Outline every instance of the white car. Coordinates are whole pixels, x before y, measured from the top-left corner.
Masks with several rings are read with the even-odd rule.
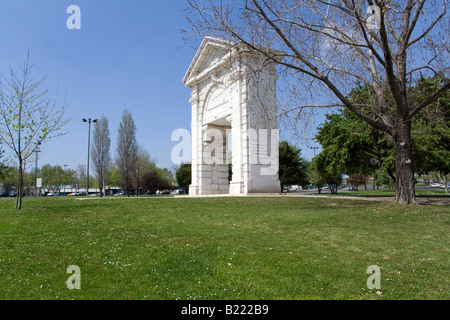
[[[439,183],[433,183],[429,185],[431,186],[430,187],[434,188],[438,188],[442,185]]]

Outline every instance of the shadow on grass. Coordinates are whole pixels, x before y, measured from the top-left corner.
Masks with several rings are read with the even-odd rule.
[[[324,193],[315,193],[309,194],[312,196],[337,197],[335,198],[361,199],[387,201],[395,201],[395,190],[385,190],[367,191],[362,191],[342,192],[334,194],[328,192]],[[419,205],[435,205],[450,206],[450,195],[443,193],[437,193],[433,190],[425,190],[417,189],[416,192],[416,200]]]

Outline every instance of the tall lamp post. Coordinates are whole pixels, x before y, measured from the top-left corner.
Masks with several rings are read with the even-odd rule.
[[[316,150],[320,148],[318,147],[310,147],[310,150],[311,148],[314,152],[314,158],[316,155]]]
[[[38,153],[41,152],[39,148],[39,147],[41,144],[41,142],[39,142],[37,148],[35,150],[36,155],[35,158],[35,185],[36,183],[35,195],[36,197],[40,195],[37,179],[38,161]]]
[[[88,149],[87,168],[87,182],[86,197],[88,197],[89,193],[89,172],[90,154],[90,139],[91,123],[95,123],[98,122],[98,119],[91,120],[93,119],[90,118],[88,119],[82,119],[83,122],[87,122],[89,124],[88,143]]]

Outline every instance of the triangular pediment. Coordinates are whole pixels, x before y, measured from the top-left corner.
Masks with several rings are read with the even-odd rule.
[[[205,37],[192,62],[191,63],[189,68],[182,81],[187,85],[194,79],[198,78],[203,74],[205,74],[212,70],[219,65],[230,52],[233,45],[231,42],[224,40],[216,38],[209,37]]]
[[[239,52],[244,52],[258,55],[264,58],[269,57],[274,60],[280,60],[285,56],[284,52],[256,45],[251,46],[253,49],[241,42],[237,43],[217,38],[209,37],[205,37],[187,71],[183,79],[183,82],[186,86],[191,87],[195,84],[201,81],[210,74],[210,72],[222,66],[229,61],[232,56],[239,54]]]

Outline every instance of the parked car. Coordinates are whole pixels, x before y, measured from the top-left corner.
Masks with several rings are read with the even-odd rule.
[[[440,188],[441,184],[439,183],[432,183],[431,182],[430,187],[435,188]]]
[[[9,197],[9,193],[5,192],[3,193],[2,194],[1,192],[0,197]]]
[[[445,189],[445,184],[442,184],[442,186],[441,184],[439,188],[444,189]],[[447,185],[448,189],[450,189],[450,183]]]
[[[178,188],[171,192],[171,194],[179,195],[184,194],[184,189],[182,188]]]

